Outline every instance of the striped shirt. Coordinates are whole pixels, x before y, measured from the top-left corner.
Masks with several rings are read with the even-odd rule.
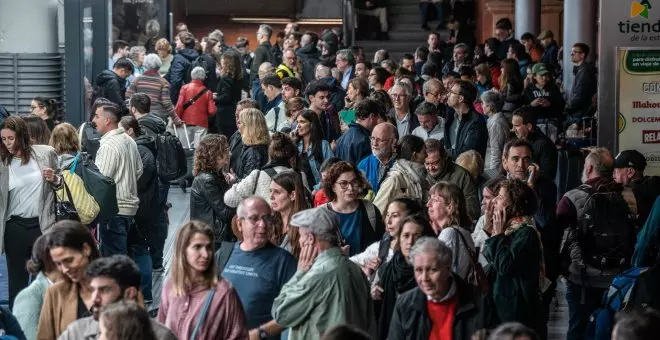
[[[137,193],[137,180],[142,175],[143,167],[141,159],[135,142],[131,137],[127,135],[122,126],[103,135],[100,140],[100,146],[96,156],[95,162],[97,166],[102,174],[113,179],[116,183],[117,197],[117,202],[119,210],[118,215],[127,216],[134,216],[138,210],[139,200]]]
[[[130,85],[126,92],[126,98],[130,99],[134,93],[143,93],[149,96],[151,100],[151,107],[150,111],[156,114],[162,119],[166,121],[169,116],[174,120],[179,120],[175,113],[174,108],[169,95],[170,90],[168,81],[164,79],[156,72],[152,74],[148,72],[136,78]]]

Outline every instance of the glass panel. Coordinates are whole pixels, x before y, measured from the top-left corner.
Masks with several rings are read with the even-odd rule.
[[[144,46],[148,53],[155,53],[154,45],[158,39],[166,36],[166,16],[167,10],[166,6],[167,0],[112,0],[111,19],[112,25],[111,30],[111,41],[118,40],[124,40],[131,46]]]
[[[93,44],[92,46],[93,38],[93,25],[92,8],[91,5],[83,8],[83,55],[84,59],[83,76],[83,82],[85,90],[85,107],[88,114],[91,107],[92,87],[91,83],[94,75],[93,72]]]

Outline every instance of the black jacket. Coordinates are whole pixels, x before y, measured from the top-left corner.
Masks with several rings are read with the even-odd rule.
[[[234,173],[238,173],[238,166],[241,156],[243,148],[243,144],[242,137],[239,130],[236,130],[232,135],[229,140],[229,149],[231,154],[230,159],[230,168]]]
[[[166,129],[166,122],[156,115],[152,113],[150,113],[145,116],[137,120],[140,126],[143,131],[141,131],[151,137],[155,137],[157,135],[164,133]]]
[[[523,93],[524,95],[524,100],[525,104],[530,105],[533,100],[540,98],[547,99],[550,103],[550,107],[542,107],[540,106],[532,108],[536,118],[546,119],[553,118],[555,119],[562,116],[565,106],[565,101],[563,96],[560,91],[559,87],[554,82],[550,82],[543,88],[538,88],[535,84],[531,84],[526,87]]]
[[[558,63],[558,52],[559,48],[557,42],[553,40],[549,45],[545,47],[541,60],[547,67],[549,67],[552,74],[556,75],[561,69]]]
[[[237,130],[235,114],[236,109],[236,105],[241,98],[241,81],[227,76],[223,76],[218,81],[216,91],[217,95],[215,102],[217,109],[215,117],[215,122],[219,133],[224,134],[228,139]]]
[[[454,160],[462,153],[469,150],[475,150],[480,153],[483,158],[485,155],[488,139],[488,133],[485,121],[479,116],[481,115],[472,109],[470,111],[466,113],[464,118],[460,121],[454,147],[452,147],[450,139],[450,132],[452,123],[456,119],[455,115],[448,115],[446,118],[444,144],[448,155]]]
[[[143,134],[135,140],[143,165],[143,174],[138,178],[137,185],[138,198],[140,202],[135,217],[135,221],[138,228],[137,238],[136,240],[145,242],[156,229],[159,223],[158,214],[154,213],[158,210],[159,199],[159,189],[157,172],[155,154],[156,156],[156,145],[154,137]]]
[[[214,231],[218,240],[229,241],[232,236],[231,227],[231,219],[235,213],[235,209],[226,206],[223,199],[225,192],[231,187],[221,175],[213,173],[202,172],[197,175],[193,181],[191,188],[190,203],[190,220],[200,220],[214,227]]]
[[[202,65],[206,73],[206,77],[203,83],[207,88],[212,90],[216,88],[218,84],[218,77],[216,71],[216,64],[215,59],[211,56],[207,54],[202,54],[199,58]],[[192,66],[190,70],[192,72]]]
[[[315,45],[310,44],[300,48],[295,52],[302,64],[302,76],[303,86],[305,86],[309,83],[315,80],[315,69],[317,64],[320,60],[321,53]]]
[[[272,45],[268,42],[264,42],[257,47],[254,53],[254,58],[251,66],[250,73],[250,78],[251,82],[258,77],[258,70],[260,65],[265,62],[272,62]]]
[[[592,98],[597,92],[597,72],[596,67],[592,64],[585,61],[582,65],[574,67],[573,72],[575,76],[574,81],[566,110],[569,115],[581,117],[585,115],[592,103]]]
[[[126,80],[119,77],[116,73],[111,70],[103,70],[96,78],[96,88],[97,94],[95,95],[95,99],[101,97],[105,98],[118,105],[123,106],[125,100]]]
[[[238,179],[242,179],[249,175],[253,170],[261,169],[268,161],[268,145],[244,145],[236,173]]]
[[[451,276],[456,286],[456,296],[458,300],[453,323],[453,340],[460,340],[470,339],[475,332],[482,329],[487,329],[497,325],[497,318],[490,298],[487,294],[479,292],[476,288],[464,281],[452,272]],[[399,296],[392,316],[388,340],[429,340],[432,325],[426,306],[427,296],[417,287]]]
[[[198,52],[194,49],[184,48],[176,53],[173,58],[169,72],[164,78],[170,82],[170,97],[173,104],[175,107],[178,100],[180,90],[182,86],[190,81],[191,77],[190,73],[192,70],[192,62],[196,60],[199,56]]]
[[[326,77],[319,79],[319,81],[326,84],[330,87],[329,96],[329,101],[332,106],[336,112],[340,112],[344,108],[345,104],[344,99],[346,95],[346,91],[342,88],[339,82],[333,77]]]
[[[642,178],[631,182],[632,189],[636,199],[638,215],[638,219],[640,227],[645,223],[650,213],[657,198],[660,194],[660,176],[645,176]]]
[[[547,136],[537,129],[536,129],[528,135],[527,138],[532,147],[532,156],[534,162],[538,164],[542,175],[553,182],[555,178],[557,170],[558,153],[554,143]]]

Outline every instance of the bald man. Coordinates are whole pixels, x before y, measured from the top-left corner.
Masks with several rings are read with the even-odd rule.
[[[372,154],[364,159],[358,164],[358,168],[365,174],[373,189],[374,194],[377,193],[382,181],[386,176],[394,161],[393,153],[395,145],[397,141],[397,129],[393,124],[386,122],[376,125],[371,134],[371,146]]]

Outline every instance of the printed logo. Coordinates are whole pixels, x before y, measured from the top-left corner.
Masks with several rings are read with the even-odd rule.
[[[617,122],[618,128],[618,132],[619,134],[624,131],[624,130],[626,126],[626,120],[624,116],[620,113],[619,112]]]
[[[643,130],[642,133],[643,134],[642,141],[643,144],[659,144],[660,142],[660,130]]]
[[[631,18],[640,17],[647,19],[649,18],[649,10],[653,8],[652,7],[650,3],[650,0],[643,0],[639,1],[633,1],[631,5],[630,14]]]

